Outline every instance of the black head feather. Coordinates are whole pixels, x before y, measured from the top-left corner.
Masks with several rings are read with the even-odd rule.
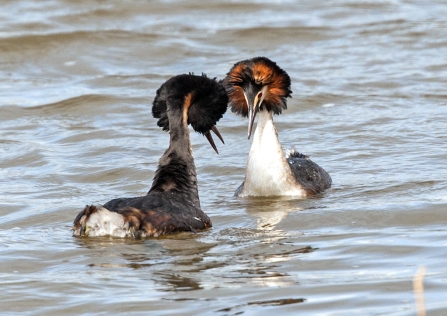
[[[152,114],[154,118],[158,118],[157,125],[160,127],[162,127],[163,131],[169,131],[169,122],[167,114],[167,106],[166,102],[167,98],[167,91],[164,87],[164,85],[162,85],[156,92],[156,96],[153,102],[152,113]]]
[[[174,109],[183,110],[183,106],[188,106],[188,122],[193,128],[197,132],[204,134],[212,128],[223,115],[226,111],[228,103],[228,97],[224,88],[214,79],[207,78],[206,75],[198,76],[191,74],[184,74],[173,77],[165,82],[157,91],[153,104],[152,111],[154,118],[159,118],[157,125],[163,128],[164,131],[169,131],[168,105]]]

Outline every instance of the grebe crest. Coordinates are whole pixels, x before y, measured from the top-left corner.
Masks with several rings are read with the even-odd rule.
[[[312,161],[305,155],[293,151],[285,155],[279,142],[276,129],[273,122],[273,114],[281,114],[283,110],[287,108],[287,98],[291,96],[292,92],[290,88],[291,82],[289,75],[274,62],[265,57],[256,57],[251,59],[241,61],[235,64],[222,81],[229,97],[229,104],[233,112],[244,117],[248,117],[248,140],[251,137],[254,121],[258,114],[258,121],[247,163],[247,170],[245,180],[236,191],[235,196],[263,196],[286,195],[304,197],[315,195],[330,187],[332,181],[328,173]]]
[[[88,205],[79,213],[74,222],[73,232],[74,236],[102,236],[109,235],[119,237],[131,236],[136,237],[154,237],[175,232],[203,230],[212,226],[211,220],[201,209],[198,192],[196,169],[192,155],[188,125],[190,124],[196,132],[204,134],[217,153],[217,149],[210,132],[211,130],[224,142],[215,125],[225,112],[227,108],[228,98],[224,88],[214,80],[208,78],[204,75],[200,76],[188,75],[184,74],[174,77],[168,80],[158,89],[153,103],[152,112],[153,116],[158,119],[157,124],[170,134],[170,142],[168,148],[160,159],[152,185],[147,195],[138,197],[114,199],[102,205]]]

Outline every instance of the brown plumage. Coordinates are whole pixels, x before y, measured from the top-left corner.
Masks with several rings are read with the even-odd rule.
[[[252,59],[241,61],[235,64],[230,70],[223,82],[229,96],[229,104],[232,111],[233,112],[244,117],[248,117],[249,107],[246,101],[246,95],[244,91],[248,89],[252,92],[259,92],[264,87],[268,87],[260,109],[265,109],[276,114],[281,114],[283,109],[287,109],[286,98],[291,97],[291,92],[290,87],[291,83],[290,78],[287,73],[272,61],[264,57],[257,57]]]
[[[248,129],[248,138],[250,139],[255,118],[258,114],[258,122],[248,159],[246,179],[236,191],[235,195],[244,196],[289,195],[303,197],[311,196],[320,193],[331,186],[332,180],[328,173],[312,161],[306,156],[293,151],[285,155],[279,142],[276,129],[273,123],[273,114],[281,114],[283,109],[287,109],[287,98],[292,96],[290,76],[274,62],[265,57],[256,57],[251,59],[240,61],[231,68],[226,77],[222,82],[229,96],[229,102],[232,112],[249,118]]]
[[[192,126],[194,130],[206,136],[213,148],[218,152],[209,131],[213,131],[222,139],[215,125],[218,120],[222,117],[227,108],[228,98],[223,87],[215,81],[204,76],[180,75],[167,80],[157,91],[152,110],[153,116],[158,119],[157,125],[170,132],[170,142],[169,147],[160,159],[151,188],[147,195],[133,198],[120,198],[112,200],[102,205],[90,205],[85,207],[83,211],[79,213],[74,222],[73,232],[77,236],[99,236],[110,235],[120,237],[132,236],[137,237],[159,236],[170,233],[201,230],[212,226],[211,220],[201,209],[198,192],[196,170],[192,155],[188,124]]]

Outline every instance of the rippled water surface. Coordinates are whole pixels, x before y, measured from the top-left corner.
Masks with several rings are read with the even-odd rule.
[[[442,1],[211,1],[0,1],[0,264],[1,314],[46,315],[96,314],[174,315],[416,315],[412,280],[419,266],[425,266],[424,292],[427,315],[447,315],[447,87],[447,4]],[[201,135],[192,135],[202,208],[213,219],[214,228],[205,232],[142,240],[103,238],[72,238],[71,222],[85,204],[102,203],[116,197],[141,195],[148,191],[159,158],[167,147],[169,136],[158,128],[149,110],[157,87],[173,75],[191,72],[222,78],[236,61],[260,55],[267,56],[284,68],[292,78],[293,97],[283,115],[274,117],[283,146],[304,152],[331,174],[334,185],[325,195],[312,199],[238,199],[231,196],[243,179],[250,143],[246,138],[247,121],[228,112],[217,124],[227,144],[218,146],[221,155],[216,155]]]

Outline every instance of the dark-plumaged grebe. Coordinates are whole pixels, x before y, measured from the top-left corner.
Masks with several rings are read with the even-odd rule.
[[[284,152],[278,139],[277,131],[273,122],[273,114],[281,114],[283,109],[287,108],[286,98],[291,97],[292,92],[290,88],[291,82],[289,75],[274,62],[264,57],[258,57],[247,60],[243,60],[235,64],[222,82],[229,96],[229,104],[233,112],[248,118],[248,139],[250,139],[255,118],[258,114],[258,120],[247,162],[246,177],[241,186],[236,190],[235,195],[243,197],[250,196],[287,196],[308,197],[320,193],[331,186],[332,181],[329,174],[306,156],[293,150]]]
[[[154,237],[175,232],[203,230],[212,226],[211,220],[201,209],[198,192],[196,170],[192,153],[188,125],[190,124],[195,131],[206,136],[212,147],[218,152],[210,133],[211,130],[224,142],[215,125],[225,112],[228,104],[228,97],[223,87],[215,81],[204,76],[186,75],[175,76],[168,80],[158,89],[153,103],[152,112],[153,116],[158,119],[157,124],[170,134],[170,143],[168,148],[160,159],[151,187],[147,195],[138,197],[114,199],[102,205],[87,205],[74,221],[73,234],[77,236],[108,236],[125,237],[129,236],[138,237]]]

